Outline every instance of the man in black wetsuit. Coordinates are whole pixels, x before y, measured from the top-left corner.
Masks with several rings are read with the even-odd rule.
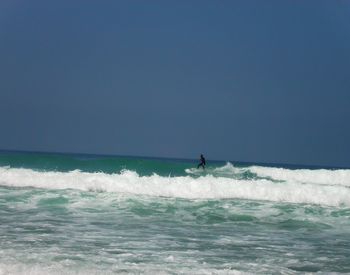
[[[204,170],[205,169],[206,161],[202,153],[200,156],[200,164],[198,164],[197,169],[201,166]]]

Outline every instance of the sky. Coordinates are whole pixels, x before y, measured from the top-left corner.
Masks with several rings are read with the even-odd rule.
[[[175,158],[197,158],[201,152],[209,159],[273,163],[283,163],[350,167],[350,0],[271,1],[250,0],[234,1],[78,1],[1,0],[0,8],[0,149],[164,157]]]

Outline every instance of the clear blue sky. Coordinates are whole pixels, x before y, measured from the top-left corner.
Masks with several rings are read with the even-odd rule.
[[[345,166],[350,167],[350,1],[245,1],[28,1],[2,0],[0,6],[0,148],[5,149],[194,158],[203,152],[209,159]]]

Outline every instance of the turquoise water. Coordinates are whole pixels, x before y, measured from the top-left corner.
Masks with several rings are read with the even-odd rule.
[[[350,170],[276,167],[219,162],[210,162],[206,171],[194,169],[196,162],[188,160],[167,160],[118,157],[1,152],[0,157],[0,274],[188,274],[257,274],[350,273]]]

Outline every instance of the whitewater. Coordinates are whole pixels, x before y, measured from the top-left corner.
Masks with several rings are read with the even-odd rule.
[[[245,164],[230,162],[211,162],[205,170],[195,168],[197,162],[189,160],[167,160],[163,159],[12,152],[0,152],[0,274],[251,274],[346,273],[350,271],[350,170],[270,165]]]

